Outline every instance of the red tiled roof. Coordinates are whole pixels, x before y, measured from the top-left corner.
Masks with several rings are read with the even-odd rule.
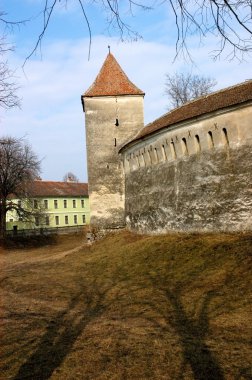
[[[144,95],[143,91],[136,87],[128,78],[114,57],[110,52],[106,58],[100,71],[94,82],[84,94],[84,97],[106,96],[129,95]]]
[[[79,196],[88,196],[88,184],[86,183],[63,182],[48,181],[37,180],[35,181],[34,181],[31,190],[31,196],[45,197],[50,196],[58,197],[63,196],[72,196],[70,197]]]
[[[197,117],[231,106],[237,105],[252,100],[252,80],[248,80],[244,82],[234,86],[203,96],[169,112],[147,125],[136,135],[134,139],[130,141],[121,148],[122,149],[131,143],[141,139],[155,132],[164,128],[170,127],[175,124],[184,121]]]

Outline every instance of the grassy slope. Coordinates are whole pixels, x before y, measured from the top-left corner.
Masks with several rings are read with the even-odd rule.
[[[2,300],[1,314],[2,315],[0,379],[109,379],[187,379],[206,380],[229,379],[252,379],[252,354],[251,350],[252,328],[251,303],[252,275],[252,235],[199,235],[187,235],[177,234],[155,237],[140,236],[124,232],[109,236],[105,239],[59,260],[44,262],[29,262],[3,269],[1,276]],[[29,257],[57,252],[65,246],[60,245],[29,251]],[[12,258],[18,257],[15,251]]]

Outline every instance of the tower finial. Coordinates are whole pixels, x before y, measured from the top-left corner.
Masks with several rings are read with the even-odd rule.
[[[110,55],[110,45],[108,45],[109,53]]]

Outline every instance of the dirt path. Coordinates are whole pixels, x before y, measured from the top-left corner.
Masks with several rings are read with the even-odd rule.
[[[73,254],[79,251],[85,247],[89,247],[87,243],[84,243],[72,249],[64,250],[60,252],[47,254],[42,256],[31,257],[30,255],[24,259],[17,262],[16,257],[14,259],[13,255],[4,254],[0,255],[0,264],[1,272],[5,272],[10,270],[14,270],[20,267],[21,266],[29,264],[35,264],[45,262],[49,262],[62,259],[69,255]]]

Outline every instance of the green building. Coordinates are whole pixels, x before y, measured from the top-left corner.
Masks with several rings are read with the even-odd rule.
[[[66,182],[60,182],[36,180],[29,192],[31,195],[29,200],[12,200],[17,203],[22,201],[22,207],[32,208],[35,212],[38,211],[37,216],[34,216],[30,221],[25,221],[18,217],[15,211],[7,213],[7,231],[13,230],[15,231],[19,230],[50,229],[62,229],[62,231],[67,232],[67,229],[71,230],[75,227],[80,227],[90,223],[90,215],[88,191],[88,183]]]

